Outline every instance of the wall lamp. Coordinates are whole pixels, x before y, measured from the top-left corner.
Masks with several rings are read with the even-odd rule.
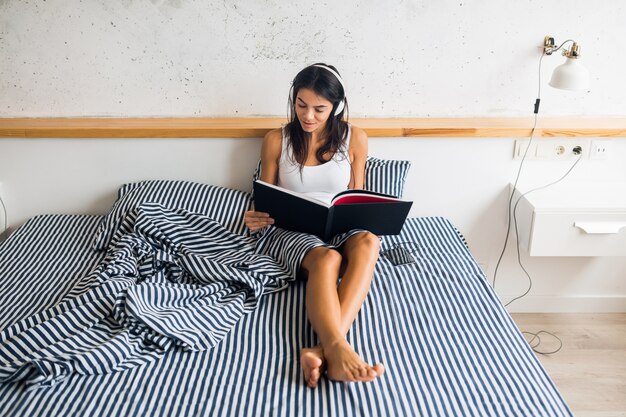
[[[559,89],[576,91],[587,90],[589,87],[589,71],[579,62],[580,50],[580,46],[573,40],[564,41],[560,46],[556,46],[553,37],[547,36],[544,38],[543,55],[551,55],[558,50],[563,49],[562,55],[566,57],[566,61],[554,69],[549,85],[555,88]],[[564,44],[572,42],[569,50],[563,48]]]

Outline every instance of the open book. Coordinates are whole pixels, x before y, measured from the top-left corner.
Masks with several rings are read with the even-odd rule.
[[[335,195],[330,204],[278,186],[258,180],[254,182],[255,211],[268,212],[275,221],[275,226],[289,230],[313,234],[323,239],[327,240],[335,235],[354,229],[364,229],[378,235],[388,235],[399,234],[412,205],[411,201],[404,201],[392,196],[363,190],[346,190]]]

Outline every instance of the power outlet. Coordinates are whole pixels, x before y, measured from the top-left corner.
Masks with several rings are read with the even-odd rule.
[[[590,159],[600,160],[607,159],[609,155],[611,142],[608,140],[593,140],[591,146]]]
[[[565,160],[574,159],[579,157],[588,158],[590,150],[590,140],[586,139],[536,139],[531,142],[529,148],[529,139],[524,140],[516,140],[515,144],[514,159],[522,159],[526,154],[526,159],[539,160]],[[581,151],[577,153],[579,147]]]

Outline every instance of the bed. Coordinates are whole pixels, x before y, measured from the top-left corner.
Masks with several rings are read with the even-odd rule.
[[[322,378],[316,389],[306,387],[298,361],[300,348],[316,344],[315,335],[307,321],[304,302],[305,283],[298,281],[271,287],[214,340],[184,333],[179,339],[193,339],[195,350],[187,344],[171,344],[160,350],[147,345],[129,359],[113,365],[100,352],[92,369],[60,363],[48,369],[35,360],[26,368],[18,352],[33,350],[35,342],[54,345],[54,337],[65,330],[55,325],[43,328],[35,326],[62,306],[73,305],[92,289],[100,268],[111,258],[109,247],[123,235],[129,209],[160,211],[176,202],[177,208],[215,221],[234,234],[245,235],[241,214],[251,202],[249,193],[182,181],[147,181],[121,186],[117,201],[106,216],[66,215],[43,215],[32,218],[0,245],[0,343],[0,416],[109,416],[113,415],[182,416],[259,416],[571,416],[570,410],[490,286],[458,230],[447,219],[439,217],[408,218],[400,235],[381,238],[381,254],[402,246],[410,252],[413,262],[396,266],[388,255],[379,257],[370,292],[347,338],[367,362],[383,362],[387,373],[371,383],[338,383]],[[30,339],[14,340],[22,331],[31,331]],[[70,316],[86,328],[79,316]],[[397,171],[382,167],[390,175]]]

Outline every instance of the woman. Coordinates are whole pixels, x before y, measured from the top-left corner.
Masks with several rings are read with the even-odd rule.
[[[335,194],[347,188],[363,188],[365,162],[368,150],[367,137],[364,131],[343,121],[346,102],[342,79],[334,67],[323,64],[317,64],[304,68],[294,79],[290,96],[290,121],[284,128],[271,131],[264,137],[261,153],[261,180],[328,201]],[[333,238],[329,244],[321,241],[303,251],[299,274],[307,279],[306,296],[306,309],[308,318],[320,341],[320,345],[302,349],[300,358],[305,380],[310,387],[315,387],[324,371],[331,380],[344,381],[371,381],[384,373],[383,364],[370,365],[363,360],[346,340],[346,335],[363,303],[369,289],[379,252],[379,238],[367,231],[353,231]],[[253,232],[275,223],[268,213],[248,211],[245,216],[246,225]]]

